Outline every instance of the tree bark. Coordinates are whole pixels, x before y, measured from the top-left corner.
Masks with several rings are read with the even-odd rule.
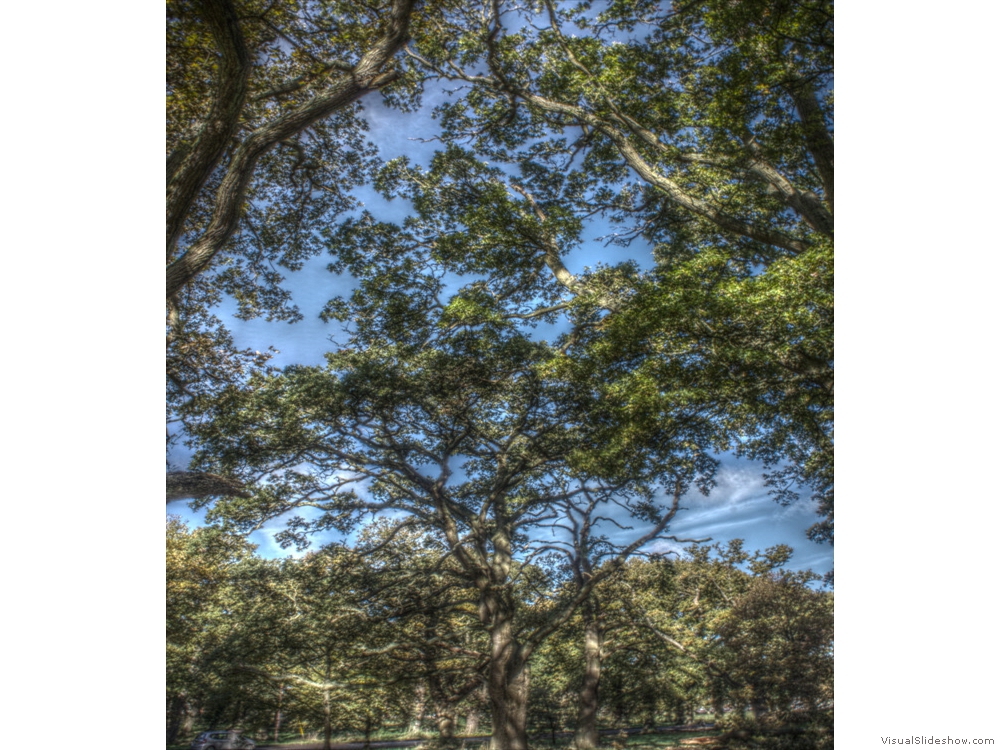
[[[437,725],[439,736],[439,744],[445,745],[450,744],[455,741],[456,713],[454,707],[449,705],[438,708],[437,715]]]
[[[795,76],[788,87],[789,92],[792,96],[801,119],[807,147],[813,159],[822,181],[827,205],[832,216],[834,210],[834,144],[826,125],[822,110],[817,99],[815,90],[805,81]]]
[[[370,750],[371,746],[371,734],[373,727],[373,721],[372,716],[366,713],[365,720],[363,750]]]
[[[204,472],[167,472],[166,477],[166,502],[189,498],[200,499],[208,497],[224,496],[249,497],[249,493],[243,485],[234,479],[215,474]]]
[[[493,728],[489,750],[527,750],[527,712],[530,683],[530,670],[527,662],[522,655],[522,649],[516,640],[510,620],[505,618],[491,631],[492,655],[489,671],[488,688]]]
[[[597,714],[599,707],[599,685],[602,665],[601,652],[603,641],[603,629],[598,618],[589,606],[585,612],[585,627],[584,656],[585,666],[583,683],[580,691],[577,727],[574,738],[574,746],[579,750],[592,750],[598,746],[600,740],[597,723]]]
[[[279,735],[282,715],[281,712],[283,693],[283,683],[279,683],[278,692],[278,704],[275,717],[274,740],[276,744],[279,740]]]
[[[408,729],[408,735],[412,737],[419,737],[426,709],[427,697],[427,689],[424,684],[419,684],[415,689],[415,695],[413,711],[413,718]]]
[[[332,727],[331,712],[331,702],[329,688],[324,691],[324,733],[323,750],[331,750]]]
[[[464,729],[463,731],[466,736],[473,736],[479,731],[480,717],[479,709],[473,708],[468,711],[466,716]]]
[[[456,745],[455,733],[457,722],[456,702],[453,697],[448,695],[438,674],[432,671],[428,678],[428,685],[431,698],[435,709],[438,738],[434,744],[439,747],[445,747]]]
[[[181,729],[183,720],[187,711],[187,706],[186,701],[183,695],[176,695],[171,699],[168,711],[168,720],[166,736],[166,744],[170,745],[175,744]]]
[[[220,55],[218,77],[210,111],[193,143],[183,144],[174,150],[167,159],[166,210],[166,235],[167,261],[171,259],[176,243],[182,232],[184,220],[213,169],[217,166],[230,142],[237,132],[240,117],[246,98],[252,66],[252,61],[239,25],[237,13],[231,0],[202,0],[197,4],[200,17],[208,26]]]

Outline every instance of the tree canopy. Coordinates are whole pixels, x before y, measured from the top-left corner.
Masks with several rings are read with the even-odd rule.
[[[266,362],[267,352],[240,352],[211,312],[222,294],[232,295],[242,315],[298,316],[276,268],[294,269],[325,245],[339,270],[363,268],[403,308],[407,296],[428,293],[407,278],[415,266],[385,261],[404,247],[436,262],[439,273],[471,278],[449,304],[455,316],[496,314],[528,324],[567,316],[572,325],[559,366],[587,388],[605,391],[600,405],[611,424],[606,442],[653,439],[656,421],[682,401],[700,403],[719,423],[715,446],[765,460],[778,501],[792,501],[801,485],[811,487],[822,517],[811,533],[818,540],[832,540],[833,268],[832,3],[765,0],[749,3],[584,3],[528,7],[498,3],[371,6],[285,3],[262,8],[219,2],[170,5],[168,17],[168,276],[168,391],[174,403],[235,381]],[[397,160],[380,170],[356,102],[378,89],[397,107],[417,107],[422,84],[457,86],[454,100],[437,108],[443,149],[426,169]],[[583,235],[595,217],[617,226],[601,253],[638,242],[650,248],[649,264],[603,263],[581,275],[568,271],[568,256],[594,241]],[[370,179],[387,194],[411,200],[414,212],[402,227],[387,226],[367,215],[337,225],[337,217],[357,203],[349,189]]]
[[[832,3],[768,2],[707,2],[668,6],[659,3],[541,4],[535,12],[501,3],[448,16],[451,43],[415,40],[412,55],[441,78],[467,87],[458,101],[441,107],[442,138],[449,146],[426,173],[400,164],[390,171],[435,237],[437,251],[465,272],[486,273],[495,299],[535,304],[512,314],[545,315],[557,297],[590,311],[594,324],[578,326],[568,366],[619,402],[627,435],[670,409],[678,392],[714,408],[723,427],[719,443],[779,468],[770,476],[780,502],[794,499],[796,483],[812,487],[823,519],[811,532],[815,539],[832,540],[833,272]],[[581,244],[584,221],[596,214],[621,227],[605,240],[611,246],[643,242],[651,246],[653,269],[641,273],[629,263],[603,265],[581,278],[570,274],[561,260]]]

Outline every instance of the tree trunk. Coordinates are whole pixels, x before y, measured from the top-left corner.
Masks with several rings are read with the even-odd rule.
[[[682,701],[674,707],[674,723],[680,725],[685,724],[686,712],[686,703]]]
[[[654,732],[656,724],[655,706],[651,706],[647,711],[645,720],[640,731],[641,734],[649,734]]]
[[[584,653],[585,669],[583,683],[580,691],[577,727],[574,738],[574,746],[580,750],[592,750],[599,745],[599,737],[597,723],[597,714],[599,706],[599,685],[601,673],[601,650],[603,643],[603,630],[599,619],[590,612],[585,612],[585,632]]]
[[[419,737],[426,709],[427,699],[427,690],[424,684],[419,684],[415,690],[415,697],[413,709],[413,717],[408,729],[408,735],[412,737]]]
[[[175,744],[181,729],[183,720],[187,712],[187,706],[186,701],[183,695],[175,695],[170,702],[168,710],[168,720],[166,736],[166,744],[170,745]]]
[[[624,703],[620,700],[614,704],[614,726],[620,726],[625,723],[626,715]]]
[[[324,737],[323,750],[331,750],[332,727],[331,714],[331,708],[330,693],[328,689],[324,691]]]
[[[166,503],[187,498],[199,499],[226,496],[249,497],[250,493],[241,483],[234,479],[206,472],[195,472],[180,471],[166,473]]]
[[[276,712],[274,734],[274,741],[276,744],[279,740],[279,734],[282,716],[281,712],[283,692],[283,683],[280,683],[278,690],[278,704]]]
[[[719,694],[714,697],[713,703],[714,721],[718,722],[722,720],[724,716],[724,700],[721,694]]]
[[[371,746],[371,734],[373,727],[373,720],[370,715],[366,714],[365,718],[363,750],[370,750]]]
[[[437,725],[439,736],[439,744],[444,745],[452,744],[455,738],[456,718],[456,713],[453,705],[451,705],[437,707]]]
[[[498,620],[491,630],[491,645],[492,657],[490,662],[488,688],[492,720],[492,733],[489,750],[527,750],[527,712],[530,683],[530,669],[522,654],[521,648],[514,637],[513,629],[509,618],[499,614]]]
[[[457,722],[456,700],[454,695],[449,694],[439,672],[436,671],[436,665],[431,664],[427,681],[428,691],[435,710],[438,737],[434,744],[438,747],[449,747],[459,744],[455,738],[455,733]]]
[[[480,711],[476,708],[471,708],[467,713],[465,722],[464,733],[467,736],[473,736],[479,731],[480,717]]]
[[[195,710],[190,704],[184,715],[182,725],[182,736],[189,736],[193,731],[195,721],[197,717],[201,713],[201,709]]]

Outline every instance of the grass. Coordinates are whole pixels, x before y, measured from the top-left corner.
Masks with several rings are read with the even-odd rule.
[[[658,750],[659,748],[680,746],[680,740],[697,737],[721,735],[721,730],[699,730],[691,732],[677,732],[653,735],[630,736],[626,744],[627,750]]]
[[[659,750],[663,748],[678,747],[681,739],[694,737],[711,736],[721,733],[714,730],[698,730],[691,732],[673,732],[658,734],[635,734],[627,736],[623,745],[618,735],[608,734],[602,735],[601,747],[610,750]],[[257,739],[258,744],[276,747],[301,744],[317,744],[322,742],[322,735],[307,731],[303,737],[298,731],[280,732],[278,742],[274,742],[272,736]],[[529,745],[530,750],[565,750],[571,743],[573,737],[557,737],[554,745],[542,733],[532,735]],[[386,729],[372,732],[370,741],[377,742],[401,739],[433,739],[436,735],[425,732],[421,738],[413,738],[401,729]],[[356,733],[339,732],[332,735],[331,739],[332,743],[363,743],[363,736]],[[168,750],[188,750],[190,742],[165,746]],[[712,716],[698,718],[711,722]],[[471,748],[486,747],[482,745],[470,745]]]
[[[680,740],[694,737],[713,736],[720,734],[721,730],[711,730],[707,729],[688,732],[677,732],[637,735],[629,735],[623,744],[617,735],[604,735],[601,739],[601,748],[608,750],[658,750],[665,748],[680,747]],[[557,738],[555,745],[541,738],[534,738],[529,744],[530,750],[564,750],[570,746],[572,738]]]

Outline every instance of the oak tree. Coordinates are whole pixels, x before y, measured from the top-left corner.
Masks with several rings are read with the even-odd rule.
[[[461,300],[443,311],[433,304],[420,308],[419,299],[395,312],[366,318],[361,308],[372,302],[360,290],[356,348],[329,354],[329,367],[289,367],[283,374],[259,378],[250,389],[231,388],[209,403],[196,430],[206,468],[220,469],[259,484],[253,499],[226,498],[210,512],[246,529],[295,508],[312,507],[321,512],[311,520],[299,517],[290,523],[292,536],[333,528],[348,530],[361,514],[394,514],[396,529],[411,527],[435,534],[477,595],[478,620],[489,638],[487,685],[491,706],[494,748],[525,748],[530,657],[536,648],[571,617],[599,580],[612,574],[632,553],[662,533],[677,512],[681,497],[695,480],[709,481],[715,464],[699,447],[696,414],[678,414],[662,428],[675,439],[661,445],[647,475],[595,475],[584,448],[592,438],[578,393],[569,393],[566,383],[545,374],[553,349],[544,343],[531,341],[503,321],[462,322],[452,317]],[[533,536],[562,516],[566,502],[587,503],[633,516],[643,524],[583,586],[555,602],[542,620],[523,623],[513,586],[528,571]],[[412,323],[393,335],[400,315]]]

